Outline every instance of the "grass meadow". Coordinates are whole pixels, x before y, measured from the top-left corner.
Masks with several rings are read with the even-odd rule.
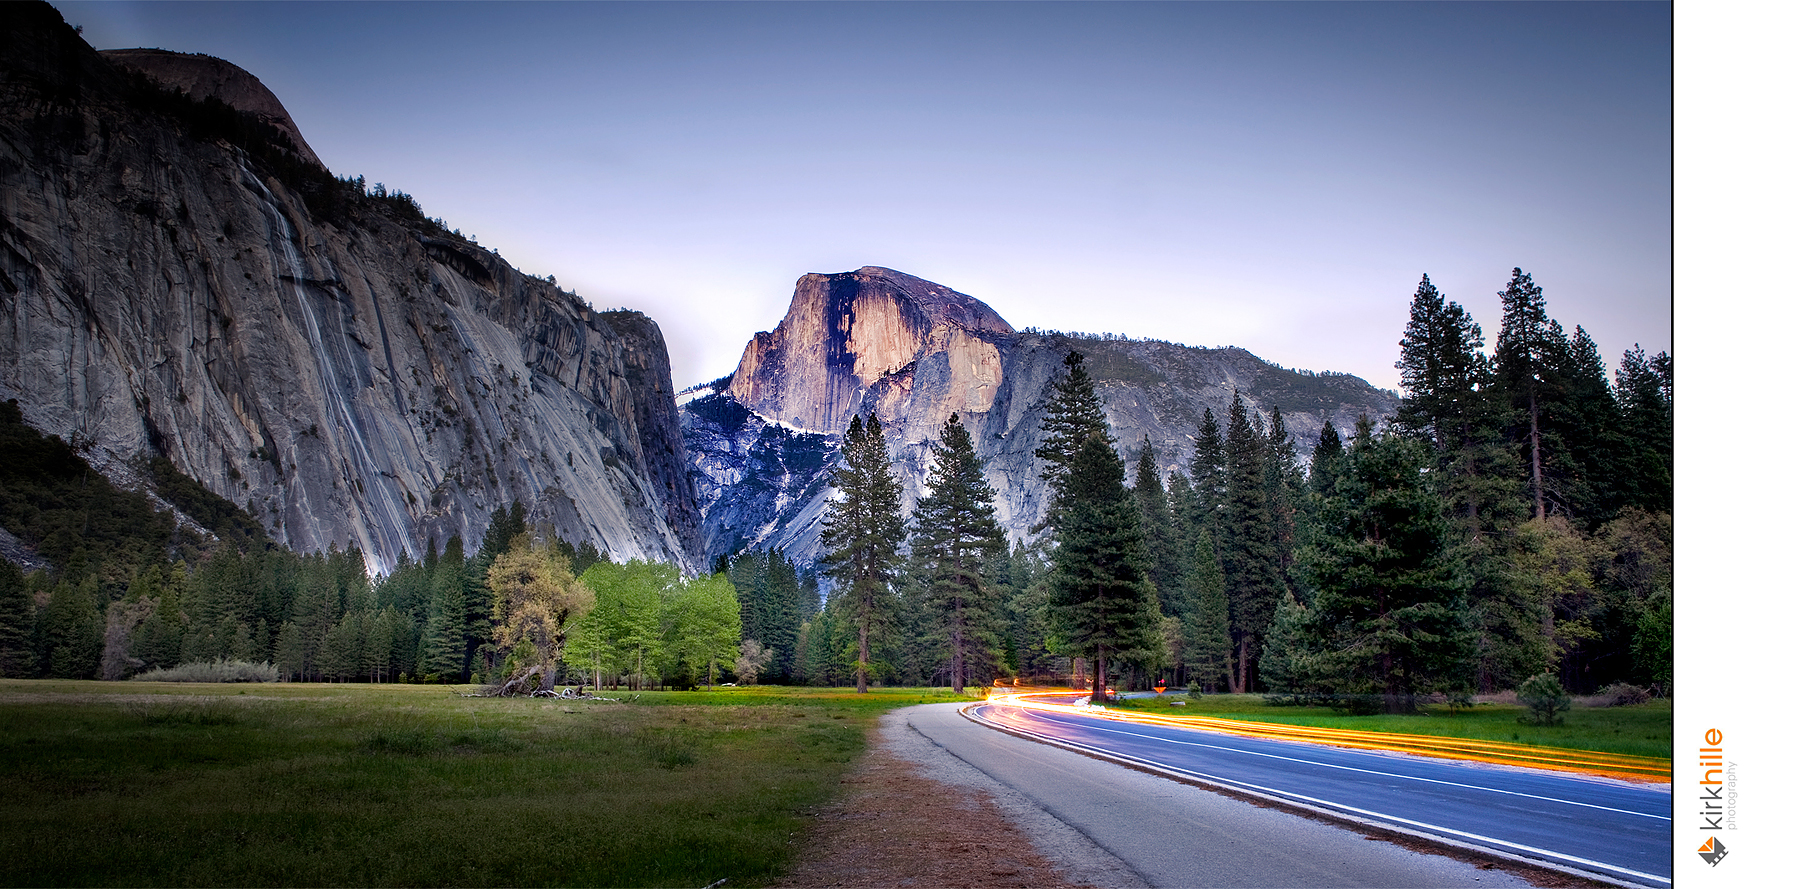
[[[271,684],[217,685],[0,680],[0,881],[7,885],[157,886],[561,886],[755,886],[779,876],[808,811],[830,799],[882,711],[952,697],[918,689],[878,690],[861,697],[848,690],[751,688],[643,694],[626,703],[463,697],[465,689],[440,686]]]
[[[1201,716],[1305,726],[1447,737],[1665,758],[1672,758],[1673,713],[1671,700],[1665,698],[1634,705],[1606,707],[1575,706],[1562,714],[1564,723],[1553,726],[1523,724],[1518,720],[1528,712],[1522,705],[1500,702],[1479,702],[1470,707],[1457,708],[1441,704],[1425,705],[1417,715],[1347,715],[1325,706],[1270,705],[1261,694],[1227,694],[1191,696],[1172,692],[1156,698],[1128,699],[1110,707],[1183,716]],[[1186,702],[1184,707],[1173,707],[1175,701]]]

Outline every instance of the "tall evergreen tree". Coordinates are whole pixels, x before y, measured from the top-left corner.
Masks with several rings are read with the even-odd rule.
[[[1124,466],[1105,436],[1091,435],[1077,452],[1063,480],[1062,510],[1057,527],[1046,603],[1048,619],[1064,650],[1094,662],[1092,700],[1105,701],[1108,659],[1117,652],[1160,647],[1161,618],[1146,570],[1147,559],[1136,504],[1124,485]]]
[[[1482,352],[1482,328],[1458,303],[1447,301],[1425,277],[1414,296],[1409,323],[1401,343],[1402,357],[1396,364],[1405,393],[1391,428],[1431,443],[1440,475],[1440,488],[1463,535],[1478,538],[1515,522],[1522,485],[1518,480],[1520,462],[1501,441],[1501,427],[1510,408],[1495,385],[1494,365]],[[1521,317],[1532,324],[1541,323],[1528,311]],[[1517,299],[1528,302],[1523,282]]]
[[[1181,547],[1177,545],[1177,531],[1170,507],[1169,497],[1163,485],[1154,447],[1145,436],[1135,470],[1135,483],[1133,491],[1138,507],[1149,559],[1148,567],[1150,578],[1156,589],[1162,613],[1169,615],[1177,614],[1184,566]]]
[[[1182,653],[1187,679],[1208,694],[1227,687],[1232,669],[1232,642],[1224,575],[1209,531],[1203,528],[1194,532],[1187,548],[1189,556],[1183,579],[1187,609],[1181,614],[1183,634]]]
[[[97,575],[88,574],[79,581],[61,580],[54,586],[41,618],[43,624],[41,664],[51,678],[89,679],[97,677],[103,648],[103,620],[98,607],[99,586]]]
[[[1272,406],[1265,444],[1264,486],[1273,530],[1278,572],[1283,588],[1290,586],[1290,574],[1294,563],[1298,529],[1298,502],[1304,485],[1296,445],[1286,427],[1279,406]]]
[[[36,655],[32,641],[35,608],[22,573],[10,560],[0,559],[0,678],[29,678],[37,675]]]
[[[1240,395],[1234,392],[1225,438],[1225,499],[1220,512],[1218,543],[1225,580],[1235,658],[1231,690],[1240,693],[1251,691],[1255,682],[1253,662],[1261,647],[1260,637],[1269,624],[1283,590],[1276,528],[1268,501],[1266,444],[1260,436]]]
[[[1616,391],[1621,412],[1620,425],[1623,438],[1619,468],[1620,498],[1624,506],[1635,506],[1648,511],[1673,513],[1673,360],[1666,352],[1647,358],[1641,346],[1635,345],[1623,357],[1616,372]]]
[[[1340,471],[1344,451],[1341,436],[1328,418],[1324,424],[1312,455],[1308,479],[1308,488],[1311,493],[1320,497],[1329,496],[1333,490]]]
[[[1556,444],[1546,440],[1546,415],[1560,391],[1559,368],[1568,345],[1559,325],[1549,319],[1541,287],[1533,283],[1531,276],[1516,267],[1506,289],[1501,293],[1503,317],[1495,348],[1495,370],[1498,383],[1513,412],[1513,440],[1519,443],[1528,472],[1528,486],[1533,517],[1540,518],[1547,516],[1554,494],[1549,489],[1545,470]]]
[[[1041,426],[1041,445],[1033,452],[1043,463],[1041,474],[1051,493],[1041,528],[1055,528],[1065,507],[1064,494],[1076,455],[1088,438],[1098,435],[1111,445],[1111,433],[1105,417],[1103,403],[1087,370],[1082,353],[1071,351],[1064,359],[1065,375],[1052,384],[1052,391]]]
[[[1605,365],[1592,338],[1579,324],[1561,354],[1557,375],[1564,387],[1552,420],[1561,450],[1561,498],[1572,518],[1583,528],[1592,529],[1613,517],[1622,504],[1617,475],[1621,445],[1619,408],[1608,380]]]
[[[1429,441],[1439,453],[1449,452],[1474,435],[1477,418],[1482,409],[1480,392],[1490,368],[1482,353],[1483,337],[1481,327],[1459,304],[1447,301],[1425,275],[1414,295],[1408,324],[1401,342],[1401,358],[1394,366],[1401,371],[1401,387],[1406,393],[1393,419],[1394,428]]]
[[[461,535],[453,535],[446,543],[442,556],[430,558],[429,598],[420,646],[419,669],[421,673],[434,675],[447,680],[464,680],[467,668],[465,638],[468,587]]]
[[[1197,432],[1194,452],[1189,463],[1189,472],[1194,492],[1193,511],[1188,518],[1191,528],[1205,528],[1216,536],[1218,517],[1226,500],[1225,444],[1216,417],[1209,408],[1205,408]]]
[[[899,560],[899,548],[904,536],[900,487],[891,470],[891,459],[879,419],[871,415],[865,427],[860,417],[853,417],[844,440],[842,465],[832,479],[841,496],[830,504],[822,537],[827,553],[824,560],[836,584],[833,595],[844,602],[849,621],[857,633],[856,684],[858,693],[867,693],[870,668],[870,636],[884,626],[893,608],[892,584]]]
[[[1431,486],[1430,455],[1424,447],[1397,434],[1374,438],[1361,434],[1352,447],[1333,495],[1328,497],[1307,553],[1306,569],[1316,593],[1311,607],[1320,635],[1316,657],[1326,690],[1365,702],[1380,701],[1380,708],[1392,714],[1414,711],[1418,695],[1435,691],[1466,691],[1469,648],[1463,596],[1467,586],[1445,519],[1443,506]]]
[[[922,583],[925,604],[935,616],[948,643],[952,691],[961,695],[976,658],[991,659],[994,639],[995,590],[986,576],[988,564],[1006,550],[1005,535],[994,516],[994,491],[986,481],[984,465],[975,452],[970,435],[954,412],[943,425],[927,483],[930,492],[919,500],[913,518],[912,554]]]

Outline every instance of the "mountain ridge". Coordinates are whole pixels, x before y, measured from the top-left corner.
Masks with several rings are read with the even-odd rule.
[[[32,427],[65,436],[101,464],[153,453],[250,512],[278,542],[303,552],[356,546],[379,573],[455,535],[478,541],[492,511],[520,501],[532,521],[622,558],[654,558],[698,570],[698,518],[674,405],[666,345],[654,321],[635,311],[600,312],[425,218],[410,197],[330,177],[264,118],[146,83],[89,47],[44,3],[0,7],[0,324],[0,399],[16,397]]]
[[[803,275],[780,325],[752,336],[736,369],[730,376],[686,390],[679,399],[708,560],[744,549],[780,548],[803,564],[815,564],[839,438],[852,413],[872,413],[882,421],[909,507],[919,497],[939,429],[953,412],[969,430],[996,492],[998,518],[1015,541],[1033,540],[1047,499],[1036,452],[1048,386],[1063,373],[1062,360],[1070,350],[1083,352],[1123,455],[1133,460],[1149,440],[1163,473],[1186,467],[1201,417],[1209,408],[1222,425],[1235,392],[1264,420],[1278,407],[1301,455],[1309,455],[1326,420],[1348,430],[1363,413],[1377,419],[1392,412],[1398,398],[1352,375],[1303,373],[1275,366],[1238,347],[1201,348],[1161,341],[1017,329],[975,297],[881,267],[867,266],[853,272]],[[981,323],[966,326],[960,317],[918,304],[917,291],[968,309]]]

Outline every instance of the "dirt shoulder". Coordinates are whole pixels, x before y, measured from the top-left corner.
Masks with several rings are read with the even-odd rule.
[[[885,718],[875,743],[844,782],[844,795],[815,814],[815,825],[798,842],[794,868],[775,886],[802,889],[821,887],[947,887],[1087,889],[1143,885],[1105,852],[1096,872],[1094,862],[1053,861],[1040,850],[1042,826],[1020,824],[981,782],[983,777],[959,762],[935,763],[927,742],[906,726],[902,717],[892,714]]]

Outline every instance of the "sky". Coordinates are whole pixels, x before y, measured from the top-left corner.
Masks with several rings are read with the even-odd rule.
[[[275,92],[330,170],[409,192],[424,208],[529,273],[552,276],[598,308],[633,307],[655,318],[669,343],[677,388],[729,374],[751,334],[776,326],[801,275],[884,265],[981,298],[1016,327],[1125,334],[1204,346],[1235,345],[1288,367],[1353,373],[1382,388],[1398,389],[1398,345],[1421,274],[1474,314],[1491,341],[1499,326],[1499,292],[1518,266],[1543,287],[1551,317],[1588,330],[1611,368],[1632,345],[1672,352],[1672,15],[1666,3],[1105,3],[54,3],[97,49],[144,46],[219,56],[248,69]]]

